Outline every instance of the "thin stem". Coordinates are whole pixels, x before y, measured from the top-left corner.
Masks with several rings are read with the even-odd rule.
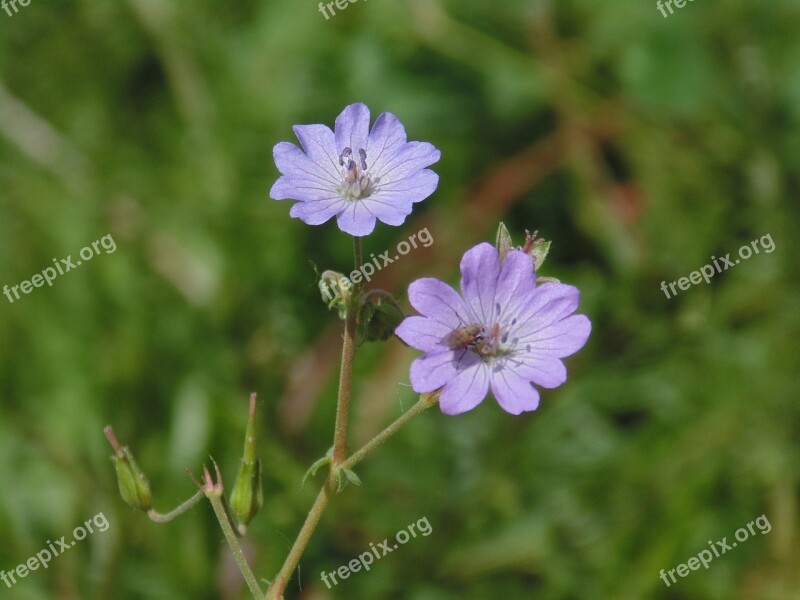
[[[147,514],[152,521],[159,523],[164,523],[169,522],[188,511],[193,507],[205,496],[201,489],[194,495],[176,508],[168,513],[164,514],[159,513],[154,509],[150,509]]]
[[[340,465],[332,470],[329,478],[323,486],[308,515],[280,571],[273,581],[267,593],[265,600],[280,600],[286,585],[295,569],[317,526],[332,494],[332,490],[337,488],[337,479],[342,469],[353,467],[366,457],[395,433],[412,418],[438,402],[438,393],[422,395],[417,403],[397,419],[384,430]]]
[[[358,270],[361,268],[363,259],[362,256],[361,238],[354,235],[354,261],[355,269]]]
[[[368,456],[392,436],[396,433],[411,419],[433,405],[429,399],[423,396],[409,409],[399,417],[391,424],[342,463],[339,466],[340,469],[351,469]]]
[[[311,508],[303,525],[281,569],[269,587],[265,600],[279,600],[282,596],[284,590],[310,540],[312,535],[318,524],[331,496],[331,481],[324,484]]]
[[[349,403],[351,391],[353,360],[355,350],[357,298],[358,288],[354,289],[347,307],[344,330],[337,405],[332,461],[332,465],[336,466],[345,460],[347,453],[347,433],[349,413]],[[361,241],[359,237],[354,237],[354,262],[356,271],[360,270],[362,263]]]
[[[257,581],[247,562],[242,549],[238,541],[236,533],[230,522],[220,493],[209,493],[207,496],[212,505],[216,516],[236,562],[255,600],[261,600],[263,593],[259,586]]]

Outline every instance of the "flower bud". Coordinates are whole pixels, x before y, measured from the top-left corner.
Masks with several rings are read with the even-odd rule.
[[[146,512],[152,508],[152,495],[148,480],[136,463],[132,454],[127,446],[120,447],[114,435],[112,427],[108,426],[104,431],[115,452],[111,459],[115,466],[120,494],[123,500],[132,507]]]
[[[263,504],[263,492],[261,483],[261,462],[256,457],[255,424],[256,400],[256,393],[250,395],[250,410],[246,433],[246,438],[241,466],[236,478],[230,500],[231,512],[240,524],[246,526],[256,515]]]
[[[386,341],[392,336],[395,330],[405,317],[397,302],[391,294],[382,290],[373,290],[365,295],[357,316],[357,323],[359,334],[359,339],[367,341]]]
[[[329,309],[337,308],[339,312],[340,318],[344,319],[351,296],[352,282],[345,276],[340,273],[326,269],[322,274],[318,284],[323,301],[325,301]]]

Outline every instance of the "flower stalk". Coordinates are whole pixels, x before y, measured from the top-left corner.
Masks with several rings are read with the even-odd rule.
[[[261,600],[263,593],[248,563],[241,547],[225,506],[223,498],[223,487],[222,478],[218,466],[214,463],[217,479],[215,483],[208,469],[204,467],[203,480],[200,490],[209,500],[234,558],[255,600]]]
[[[349,401],[351,393],[352,374],[355,349],[357,310],[357,290],[352,294],[346,310],[339,383],[332,461],[334,467],[346,459],[347,451],[347,433],[349,414]],[[354,237],[354,262],[356,271],[360,270],[362,263],[362,256],[361,241],[359,237]]]

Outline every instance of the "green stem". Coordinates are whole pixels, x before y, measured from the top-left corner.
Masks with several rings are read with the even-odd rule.
[[[332,482],[328,481],[321,489],[281,569],[269,587],[265,600],[279,600],[282,596],[284,590],[310,540],[312,535],[318,524],[330,498]]]
[[[404,413],[385,429],[347,459],[339,465],[339,469],[351,469],[368,456],[392,436],[411,419],[425,410],[434,404],[427,395],[421,397],[416,404]]]
[[[338,477],[341,469],[353,467],[366,457],[393,435],[412,418],[435,404],[438,400],[438,393],[422,395],[419,401],[384,430],[345,461],[337,468],[332,469],[330,477],[323,486],[306,519],[280,571],[273,581],[267,593],[265,600],[280,600],[286,585],[295,569],[317,526],[334,490],[338,487]]]
[[[332,465],[335,466],[344,461],[347,455],[347,433],[349,413],[349,403],[351,391],[353,360],[355,348],[358,287],[353,290],[346,312],[342,351],[334,439],[332,458]],[[360,270],[362,263],[361,241],[359,237],[354,237],[354,262],[356,271]]]
[[[222,497],[221,493],[209,493],[207,496],[212,505],[216,516],[236,562],[255,600],[261,600],[263,593],[259,586],[257,581],[247,562],[242,549],[238,541],[237,536],[229,520],[223,501]]]
[[[152,521],[159,523],[164,523],[169,522],[191,509],[194,506],[206,495],[202,491],[199,491],[193,496],[170,512],[165,514],[161,514],[154,509],[150,509],[147,514]]]

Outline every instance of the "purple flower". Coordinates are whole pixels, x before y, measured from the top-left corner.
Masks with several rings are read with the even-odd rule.
[[[320,124],[294,126],[294,131],[303,148],[288,142],[277,143],[273,151],[275,163],[282,175],[271,188],[270,195],[275,200],[290,199],[299,200],[291,207],[290,215],[312,225],[320,225],[336,215],[339,229],[354,236],[365,236],[374,230],[376,219],[390,225],[401,225],[412,210],[412,204],[423,200],[432,194],[438,184],[438,175],[427,167],[438,161],[441,153],[432,144],[425,142],[407,142],[405,129],[395,115],[388,113],[381,114],[370,131],[370,112],[366,105],[360,103],[347,106],[336,119],[335,132]]]
[[[564,383],[568,374],[561,359],[578,351],[587,341],[592,325],[586,316],[573,314],[579,302],[579,291],[575,287],[558,283],[548,283],[538,286],[530,256],[518,250],[511,250],[501,262],[496,248],[485,242],[467,250],[461,261],[461,296],[448,285],[434,278],[419,279],[409,286],[409,302],[423,316],[411,316],[404,320],[395,333],[409,345],[425,353],[411,364],[410,379],[415,393],[427,393],[441,388],[440,405],[444,413],[454,415],[474,409],[485,397],[490,388],[501,407],[512,414],[536,410],[540,396],[533,383],[545,388],[554,388]]]

